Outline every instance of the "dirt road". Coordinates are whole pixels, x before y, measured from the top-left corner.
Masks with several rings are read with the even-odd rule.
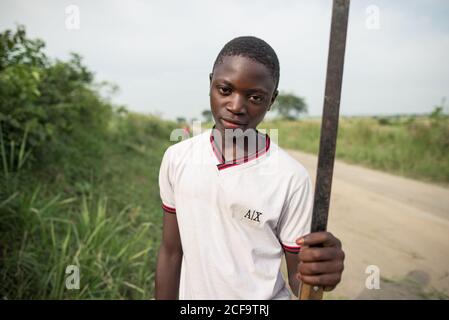
[[[341,284],[331,293],[325,296],[329,299],[408,299],[448,298],[449,292],[449,189],[348,164],[337,161],[335,165],[332,192],[328,230],[333,233],[342,240],[346,256],[345,269]],[[316,166],[316,156],[289,150],[290,154],[305,166],[314,181]],[[370,274],[365,273],[369,265],[377,266],[380,271],[380,289],[367,289],[365,283]]]

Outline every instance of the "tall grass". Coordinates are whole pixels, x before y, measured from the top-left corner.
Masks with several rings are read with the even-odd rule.
[[[156,250],[160,238],[161,214],[157,177],[160,162],[174,124],[162,121],[155,117],[128,113],[124,108],[113,105],[110,98],[101,94],[109,85],[95,82],[94,73],[85,66],[81,56],[73,53],[68,61],[49,58],[44,51],[45,43],[41,40],[28,38],[24,27],[18,26],[16,30],[0,31],[0,299],[30,299],[93,298],[97,299],[152,298]],[[66,286],[66,268],[70,265],[78,266],[80,273],[80,289],[70,290]]]
[[[449,120],[448,116],[441,116],[390,118],[341,118],[338,131],[336,157],[351,163],[361,164],[373,168],[417,179],[445,184],[449,184]],[[321,120],[311,119],[299,121],[278,121],[266,122],[260,125],[261,128],[277,128],[279,132],[279,142],[282,147],[305,151],[311,153],[318,153]]]
[[[9,163],[2,142],[0,151],[3,165],[0,182],[0,296],[5,299],[65,299],[69,298],[84,299],[147,299],[153,297],[153,282],[156,255],[161,229],[161,213],[157,182],[157,174],[162,153],[169,143],[168,138],[173,124],[167,124],[155,118],[131,114],[125,117],[115,117],[108,135],[93,142],[80,140],[66,148],[77,150],[80,154],[76,157],[63,157],[59,162],[26,170],[19,166],[26,153],[26,136],[19,149],[23,151],[14,169]],[[70,290],[66,288],[66,268],[70,265],[78,266],[80,271],[80,290]],[[90,148],[98,150],[95,158],[87,158],[83,151]]]

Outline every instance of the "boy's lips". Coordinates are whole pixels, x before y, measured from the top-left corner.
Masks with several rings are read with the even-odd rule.
[[[248,124],[239,121],[235,121],[230,119],[221,118],[222,124],[223,122],[224,127],[230,129],[241,128],[247,125]]]

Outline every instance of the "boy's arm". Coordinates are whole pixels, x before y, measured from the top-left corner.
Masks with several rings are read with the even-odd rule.
[[[183,255],[176,214],[170,213],[164,210],[163,227],[163,231],[162,242],[159,251],[157,262],[155,282],[155,298],[159,300],[173,300],[178,299],[181,264]]]
[[[288,280],[290,288],[295,296],[297,297],[298,296],[299,288],[300,281],[296,278],[297,273],[298,261],[298,253],[291,253],[287,251],[283,251],[285,252],[285,257],[287,266],[288,276]]]

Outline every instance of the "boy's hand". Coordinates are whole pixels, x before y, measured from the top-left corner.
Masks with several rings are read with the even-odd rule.
[[[297,277],[301,281],[310,285],[315,285],[323,287],[325,291],[333,290],[340,281],[344,266],[344,262],[345,255],[341,247],[341,241],[328,232],[315,232],[304,236],[296,240],[296,243],[301,246],[301,250],[298,256]],[[308,247],[318,245],[322,247]]]

